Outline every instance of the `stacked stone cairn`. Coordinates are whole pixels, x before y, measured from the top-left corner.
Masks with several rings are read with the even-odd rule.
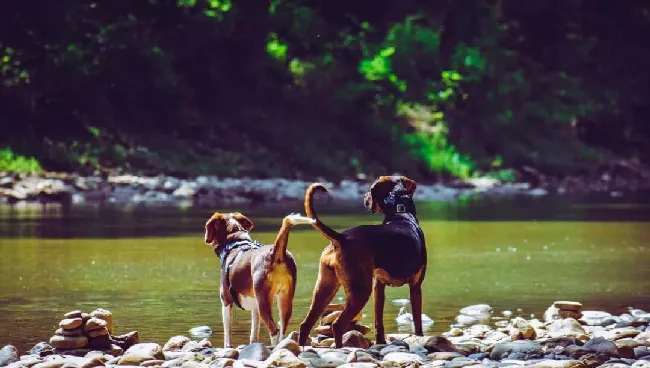
[[[580,320],[583,316],[582,309],[582,304],[578,302],[568,301],[556,301],[545,311],[544,317],[547,322],[559,319],[572,318],[576,320]]]
[[[70,311],[64,315],[65,318],[59,322],[59,327],[53,336],[49,339],[49,343],[53,349],[53,353],[61,354],[82,355],[91,350],[95,350],[102,351],[116,355],[122,354],[123,351],[138,342],[138,332],[134,331],[121,336],[117,336],[113,335],[114,325],[114,319],[112,313],[105,309],[100,308],[88,313],[84,313],[80,310]]]
[[[320,325],[316,327],[314,331],[318,334],[316,338],[312,338],[311,346],[318,347],[329,347],[334,346],[333,330],[332,326],[334,322],[340,315],[344,307],[344,304],[330,304],[325,309],[321,317]],[[362,311],[353,318],[348,330],[347,330],[343,337],[343,345],[351,347],[367,347],[371,345],[371,340],[364,335],[370,333],[370,327],[359,323],[362,316]]]

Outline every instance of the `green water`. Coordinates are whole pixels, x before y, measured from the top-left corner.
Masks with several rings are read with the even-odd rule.
[[[219,288],[219,260],[203,241],[203,225],[213,208],[102,205],[73,207],[26,205],[0,208],[0,346],[12,343],[23,353],[37,342],[49,340],[64,312],[77,309],[89,312],[99,306],[111,310],[116,318],[116,334],[138,329],[142,340],[162,343],[175,334],[186,334],[191,327],[206,325],[214,330],[211,340],[217,347],[222,344]],[[533,314],[539,318],[553,301],[563,299],[582,301],[586,309],[598,309],[621,313],[627,305],[650,309],[650,259],[649,202],[642,198],[560,198],[545,197],[508,200],[466,200],[450,203],[437,202],[417,203],[429,250],[429,266],[424,286],[424,312],[436,322],[427,332],[436,333],[447,331],[461,307],[488,302],[498,315],[506,309],[527,317]],[[303,227],[292,230],[289,246],[298,263],[298,282],[290,330],[294,329],[306,314],[316,277],[318,258],[326,242],[314,229]],[[227,208],[249,214],[256,224],[253,237],[263,242],[272,242],[283,214],[302,210],[299,202],[252,208]],[[320,203],[323,221],[339,229],[362,223],[379,222],[380,218],[364,212],[360,205],[336,206]],[[406,331],[394,322],[399,308],[391,300],[408,297],[408,288],[388,288],[385,321],[389,332]],[[234,344],[247,342],[250,325],[249,312],[235,310]],[[373,326],[372,306],[369,302],[361,322]],[[264,339],[268,342],[267,330],[262,329]]]

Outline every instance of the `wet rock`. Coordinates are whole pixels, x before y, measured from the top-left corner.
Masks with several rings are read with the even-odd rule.
[[[207,338],[211,336],[213,332],[211,328],[208,326],[199,326],[193,328],[189,330],[190,335],[196,338]]]
[[[264,363],[264,367],[276,367],[299,368],[307,368],[306,364],[295,356],[292,352],[286,349],[277,349],[272,352],[270,356],[266,359]]]
[[[76,318],[67,318],[60,321],[59,324],[60,327],[65,330],[70,330],[75,329],[81,327],[83,321],[82,318],[78,317]]]
[[[232,367],[234,364],[235,360],[228,358],[218,358],[211,363],[210,368],[221,368]]]
[[[587,334],[578,321],[572,318],[565,318],[567,319],[556,320],[546,327],[551,337],[559,337],[574,336],[580,338],[588,335]]]
[[[499,360],[507,358],[510,359],[518,359],[525,360],[542,358],[544,354],[543,353],[540,345],[534,341],[522,340],[517,341],[500,343],[495,345],[490,353],[490,359]]]
[[[638,346],[633,349],[634,355],[636,359],[640,359],[645,357],[649,357],[650,355],[650,348],[647,346]]]
[[[454,359],[444,364],[444,368],[459,368],[476,365],[477,363],[476,361],[469,358],[463,356],[463,357],[454,358]]]
[[[77,349],[82,348],[86,346],[88,342],[88,338],[82,335],[74,336],[67,336],[53,335],[49,341],[50,345],[57,349]]]
[[[339,367],[344,368],[373,368],[378,367],[378,365],[374,363],[366,362],[357,362],[353,363],[347,363],[339,366]]]
[[[570,345],[565,348],[562,353],[574,359],[580,359],[582,356],[593,353],[592,351],[583,346]]]
[[[465,357],[461,354],[456,352],[435,352],[430,354],[429,355],[428,353],[427,358],[433,360],[451,360],[455,358],[461,357]]]
[[[457,352],[456,347],[446,338],[442,336],[422,336],[410,335],[402,339],[411,347],[424,347],[429,353],[436,352]]]
[[[259,361],[265,361],[271,354],[270,350],[262,343],[252,343],[243,347],[239,352],[239,359],[245,359]]]
[[[19,355],[17,349],[12,345],[7,345],[0,349],[0,367],[3,366],[8,365],[19,360]]]
[[[561,310],[580,312],[582,308],[582,304],[578,302],[568,301],[557,301],[553,303],[553,306],[558,309]]]
[[[601,354],[590,353],[585,355],[580,358],[580,361],[588,368],[594,368],[599,366],[606,362],[608,359],[607,355]]]
[[[384,356],[390,353],[395,352],[408,352],[409,350],[408,348],[403,346],[390,344],[381,349],[379,353],[379,355],[383,357]]]
[[[605,318],[612,317],[611,313],[600,311],[592,311],[586,310],[588,311],[582,311],[583,317],[582,315],[581,320],[585,322],[588,325],[601,325],[602,322]]]
[[[114,320],[112,312],[108,310],[102,308],[98,308],[96,309],[90,313],[90,317],[92,317],[103,320],[106,322],[106,327],[111,335],[114,331]]]
[[[535,368],[585,368],[584,364],[580,361],[576,360],[543,360],[530,365],[526,365],[526,367]],[[610,367],[613,368],[615,367]]]
[[[371,354],[362,350],[354,350],[348,355],[346,359],[346,363],[372,363],[379,364],[379,360],[375,359]]]

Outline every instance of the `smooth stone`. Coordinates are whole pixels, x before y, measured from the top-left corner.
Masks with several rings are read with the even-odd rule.
[[[582,318],[583,314],[582,313],[578,311],[574,311],[558,310],[557,312],[557,316],[562,319],[571,318],[578,320]]]
[[[339,366],[339,367],[344,368],[373,368],[378,367],[378,365],[374,363],[366,362],[356,362],[352,363],[346,363]]]
[[[537,336],[536,332],[533,326],[529,322],[524,319],[520,317],[515,317],[517,318],[512,319],[509,328],[509,335],[512,340],[520,340],[525,339],[530,340],[534,340]]]
[[[333,335],[332,326],[329,325],[325,326],[319,325],[321,326],[318,326],[314,329],[315,333],[329,337],[333,337]]]
[[[162,347],[163,352],[172,351],[180,351],[186,343],[192,341],[189,337],[181,335],[177,335],[172,337],[164,344],[163,349]]]
[[[631,365],[632,368],[650,368],[650,361],[644,360],[638,360]]]
[[[640,359],[644,357],[650,356],[650,348],[647,346],[638,346],[634,348],[634,354],[636,359]]]
[[[262,343],[256,342],[257,343],[252,343],[244,346],[239,352],[239,359],[245,359],[257,361],[265,361],[271,355],[271,351]]]
[[[369,347],[368,341],[362,333],[358,331],[352,330],[345,333],[342,337],[342,343],[344,347],[352,347],[366,349]]]
[[[206,338],[210,337],[213,333],[212,329],[208,326],[198,326],[193,328],[192,328],[188,331],[190,334],[192,336],[200,338]]]
[[[82,335],[74,336],[63,336],[55,335],[50,338],[49,342],[51,346],[57,349],[75,349],[82,348],[86,346],[88,342],[88,338]]]
[[[311,351],[301,353],[298,357],[300,360],[307,364],[311,367],[320,368],[333,368],[344,365],[347,358],[347,354],[342,357],[328,356],[321,356],[315,352]]]
[[[318,347],[333,347],[335,343],[335,339],[334,338],[330,338],[328,337],[317,343]]]
[[[375,359],[371,354],[362,350],[355,350],[350,353],[346,359],[346,363],[374,363],[378,364],[379,360]]]
[[[570,318],[565,318],[567,319],[556,320],[547,326],[547,330],[551,337],[559,337],[574,336],[579,337],[587,335],[587,333],[577,320]]]
[[[146,355],[135,353],[126,353],[122,356],[121,356],[118,362],[118,365],[139,365],[143,362],[150,360],[154,360],[151,355]]]
[[[64,314],[64,318],[68,319],[75,318],[82,318],[82,311],[78,310],[73,310],[75,311],[71,311]]]
[[[534,341],[524,340],[518,340],[518,341],[498,343],[495,345],[490,353],[490,359],[495,360],[500,360],[505,358],[512,359],[524,359],[524,360],[541,358],[544,355],[540,345]]]
[[[150,357],[150,359],[158,359],[162,360],[165,359],[162,349],[160,345],[156,343],[139,343],[134,345],[127,349],[124,353],[125,356],[130,354],[134,355],[145,356]]]
[[[405,342],[411,347],[424,347],[429,353],[438,352],[458,352],[457,348],[446,338],[442,336],[422,336],[410,335],[402,339]]]
[[[480,352],[481,350],[482,344],[478,342],[473,342],[467,341],[469,342],[462,343],[458,343],[454,345],[457,351],[462,354],[467,356],[471,354]]]
[[[602,368],[629,368],[630,366],[626,364],[623,363],[609,362],[599,366]]]
[[[323,316],[321,319],[321,325],[330,325],[339,317],[342,312],[343,311],[335,311]],[[351,323],[355,323],[359,321],[361,319],[362,315],[362,311],[361,311],[352,319]]]
[[[40,342],[35,345],[29,351],[30,354],[37,355],[43,357],[48,355],[52,355],[54,353],[54,349],[49,343],[45,342]]]
[[[384,356],[390,353],[395,352],[408,352],[408,348],[402,346],[390,344],[381,349],[379,353],[379,355],[383,357]]]
[[[113,334],[114,330],[114,321],[113,314],[108,310],[102,308],[98,308],[96,309],[90,313],[90,317],[93,317],[98,318],[104,320],[107,324],[107,328],[110,334]]]
[[[603,319],[613,316],[610,313],[601,311],[596,311],[588,310],[586,311],[582,311],[583,316],[582,316],[581,320],[585,322],[586,324],[591,325],[599,325],[601,324]]]
[[[463,356],[463,357],[456,358],[444,364],[444,368],[460,368],[470,366],[477,364],[477,362],[473,360]]]
[[[100,336],[105,336],[109,335],[108,329],[106,327],[103,327],[95,329],[88,331],[87,330],[87,335],[91,338],[102,337]]]
[[[599,366],[606,362],[608,359],[607,355],[601,354],[592,353],[584,355],[580,359],[580,361],[588,368],[594,368]]]
[[[65,336],[78,336],[82,335],[82,329],[81,327],[73,329],[67,330],[60,328],[58,328],[55,332],[56,335]]]
[[[465,357],[461,354],[456,352],[435,352],[430,354],[429,355],[428,353],[427,358],[431,360],[451,360],[455,358],[461,357]]]
[[[468,358],[479,361],[480,360],[482,360],[487,358],[490,356],[486,353],[476,353],[468,355]]]
[[[546,350],[553,349],[557,347],[566,348],[567,346],[574,345],[582,346],[583,342],[575,337],[557,337],[555,338],[550,338],[544,341],[540,341],[540,345],[542,345]]]
[[[76,318],[68,318],[64,319],[59,322],[59,327],[60,327],[65,330],[68,330],[75,329],[81,326],[83,322],[82,318],[78,317]]]
[[[580,361],[576,360],[543,360],[530,365],[526,365],[527,368],[585,368],[584,364]]]
[[[213,354],[213,358],[218,359],[228,358],[231,359],[238,359],[239,357],[239,352],[237,349],[229,348],[222,348],[224,349],[219,349],[214,352]]]
[[[492,307],[487,304],[475,304],[477,305],[473,305],[465,307],[460,310],[460,313],[467,316],[480,316],[488,314],[491,314],[493,311]]]
[[[266,367],[276,367],[299,368],[305,368],[307,367],[305,363],[296,357],[293,352],[286,349],[278,349],[273,351],[269,357],[265,360],[264,365]]]
[[[112,344],[110,348],[105,351],[108,353],[114,356],[119,356],[123,354],[124,353],[124,349],[117,345],[113,344]]]
[[[425,361],[421,357],[415,354],[410,353],[406,352],[391,352],[383,357],[383,362],[389,362],[402,364],[409,363],[422,363]]]
[[[7,345],[0,349],[0,367],[3,366],[19,361],[19,355],[17,349],[12,345]]]
[[[95,317],[90,317],[86,322],[84,326],[84,330],[87,331],[91,331],[97,329],[103,328],[107,328],[107,323],[105,320]]]
[[[289,338],[285,338],[285,339],[279,342],[273,350],[273,351],[282,349],[286,349],[290,351],[295,355],[297,356],[301,353],[300,346],[293,340]]]
[[[557,301],[553,303],[554,307],[560,309],[558,310],[575,311],[577,312],[582,310],[582,304],[578,302],[570,301]]]
[[[592,351],[583,346],[580,346],[572,345],[567,347],[561,352],[564,354],[569,356],[574,359],[578,359],[582,357],[583,356],[593,353]]]
[[[140,366],[147,367],[156,366],[160,366],[166,361],[162,360],[148,360],[141,363],[140,362]]]
[[[612,342],[602,337],[595,337],[586,342],[583,347],[593,352],[597,353],[604,354],[611,357],[619,357],[617,345]]]
[[[636,340],[641,340],[650,341],[650,330],[645,329],[647,330],[643,332],[641,332],[636,336],[635,337]],[[648,327],[649,329],[650,327],[650,326]]]
[[[104,362],[105,362],[113,357],[106,354],[102,351],[97,350],[93,350],[89,352],[83,357],[88,358],[96,358]]]

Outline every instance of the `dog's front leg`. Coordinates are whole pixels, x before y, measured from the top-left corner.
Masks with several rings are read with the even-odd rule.
[[[386,344],[385,333],[383,321],[384,308],[385,300],[385,284],[376,279],[374,281],[374,310],[375,318],[376,344]]]
[[[255,308],[251,310],[251,332],[249,342],[251,343],[259,341],[260,328],[260,324],[259,311]]]
[[[232,348],[231,341],[232,323],[232,319],[233,305],[231,304],[227,305],[222,302],[222,319],[224,331],[224,348]]]
[[[419,336],[423,336],[422,315],[422,295],[421,282],[416,284],[410,285],[410,296],[412,308],[412,314],[414,326],[415,334]]]

